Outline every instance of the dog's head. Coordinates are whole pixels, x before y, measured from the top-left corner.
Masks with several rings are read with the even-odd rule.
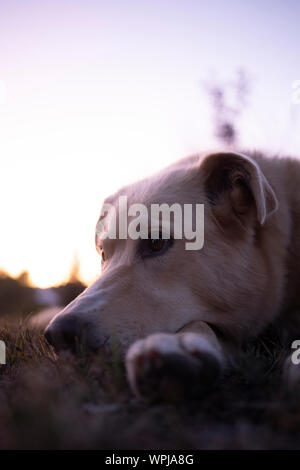
[[[201,320],[234,334],[246,328],[256,330],[263,321],[257,314],[263,305],[263,294],[268,278],[261,250],[268,219],[277,207],[277,200],[271,187],[255,160],[240,154],[230,153],[216,153],[203,158],[192,157],[179,162],[153,177],[122,189],[105,202],[115,209],[113,217],[107,213],[102,229],[115,222],[115,237],[103,238],[97,225],[96,246],[101,258],[102,273],[99,279],[56,316],[46,330],[46,338],[57,348],[76,348],[77,342],[95,350],[116,338],[124,349],[135,340],[156,332],[174,333],[191,323]],[[175,236],[174,216],[171,220],[170,237],[165,237],[160,230],[157,236],[150,233],[146,238],[122,237],[119,222],[120,196],[126,196],[128,208],[135,204],[142,204],[151,211],[151,204],[178,204],[184,210],[184,205],[204,204],[204,243],[201,249],[186,249],[188,240],[184,230],[184,213],[183,218],[183,235],[181,239]],[[193,226],[198,230],[196,212],[192,211]],[[129,210],[129,219],[137,226],[132,215]]]

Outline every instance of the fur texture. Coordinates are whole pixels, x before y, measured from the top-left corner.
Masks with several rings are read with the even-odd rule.
[[[233,361],[235,344],[244,342],[258,335],[275,320],[284,304],[286,308],[297,306],[297,296],[300,285],[300,194],[298,190],[300,182],[300,163],[296,160],[285,158],[267,158],[260,154],[217,153],[206,156],[193,156],[178,162],[156,175],[122,189],[105,201],[116,205],[120,195],[127,195],[129,204],[142,203],[148,206],[154,203],[180,204],[203,203],[205,207],[205,240],[203,249],[198,251],[184,250],[184,240],[175,240],[173,246],[162,255],[143,259],[138,255],[139,240],[106,240],[102,243],[106,258],[101,277],[51,321],[46,333],[48,339],[56,348],[74,346],[74,338],[95,350],[108,345],[116,338],[124,351],[138,339],[140,344],[130,348],[127,357],[128,376],[134,390],[139,394],[138,379],[141,364],[145,364],[148,357],[159,356],[161,363],[170,363],[170,353],[166,344],[172,345],[172,352],[181,357],[200,360],[211,368],[211,361],[218,361],[219,369],[224,370]],[[192,353],[184,344],[191,344],[191,337],[184,339],[183,335],[194,334]],[[202,364],[198,376],[208,377],[206,368]],[[182,361],[180,368],[187,368],[186,361]],[[172,335],[181,335],[179,339],[172,338]],[[154,367],[151,361],[148,370]],[[96,237],[97,247],[101,243]]]

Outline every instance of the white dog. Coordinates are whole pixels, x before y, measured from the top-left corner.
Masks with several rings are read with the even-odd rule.
[[[97,233],[96,244],[102,258],[103,267],[101,277],[55,317],[46,330],[46,338],[57,349],[76,349],[78,343],[95,350],[104,345],[109,346],[112,337],[117,337],[126,355],[127,374],[133,390],[140,396],[156,395],[168,382],[185,384],[189,390],[198,393],[212,385],[230,362],[230,354],[234,354],[233,345],[259,334],[280,312],[282,307],[299,302],[300,274],[300,164],[293,159],[265,158],[257,153],[250,156],[232,153],[217,153],[202,157],[195,156],[179,161],[155,176],[124,188],[105,201],[117,207],[120,196],[127,195],[129,204],[142,203],[147,207],[154,203],[204,204],[205,210],[204,247],[200,250],[185,250],[185,239],[159,237],[144,239],[101,239]]]

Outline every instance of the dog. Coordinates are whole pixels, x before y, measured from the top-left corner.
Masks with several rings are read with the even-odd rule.
[[[243,153],[219,152],[206,155],[197,155],[183,159],[151,177],[123,188],[104,202],[116,208],[120,197],[126,195],[130,204],[142,203],[147,207],[155,203],[204,204],[204,244],[201,250],[185,250],[184,239],[165,239],[161,237],[142,239],[102,239],[96,233],[96,246],[102,261],[102,273],[99,279],[82,293],[51,321],[45,332],[48,342],[58,350],[65,349],[75,350],[79,343],[96,352],[100,347],[108,347],[116,337],[124,354],[128,379],[133,391],[140,398],[155,397],[167,386],[175,387],[179,385],[196,394],[203,393],[212,387],[232,362],[236,345],[256,337],[277,318],[283,308],[299,305],[300,268],[300,163],[293,158],[266,157],[258,152]]]

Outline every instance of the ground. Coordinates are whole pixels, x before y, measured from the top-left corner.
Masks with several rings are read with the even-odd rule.
[[[24,322],[16,326],[0,326],[0,338],[6,342],[8,363],[0,367],[0,449],[226,449],[295,449],[300,447],[300,384],[290,389],[282,382],[281,371],[282,363],[290,348],[290,337],[280,323],[254,342],[241,349],[237,356],[237,364],[235,370],[227,374],[219,384],[207,395],[191,402],[180,398],[153,403],[141,403],[134,397],[127,384],[123,363],[117,348],[109,356],[103,352],[94,357],[73,358],[67,355],[58,358],[39,332],[30,331]],[[298,325],[292,327],[293,339],[300,338],[300,329]]]

